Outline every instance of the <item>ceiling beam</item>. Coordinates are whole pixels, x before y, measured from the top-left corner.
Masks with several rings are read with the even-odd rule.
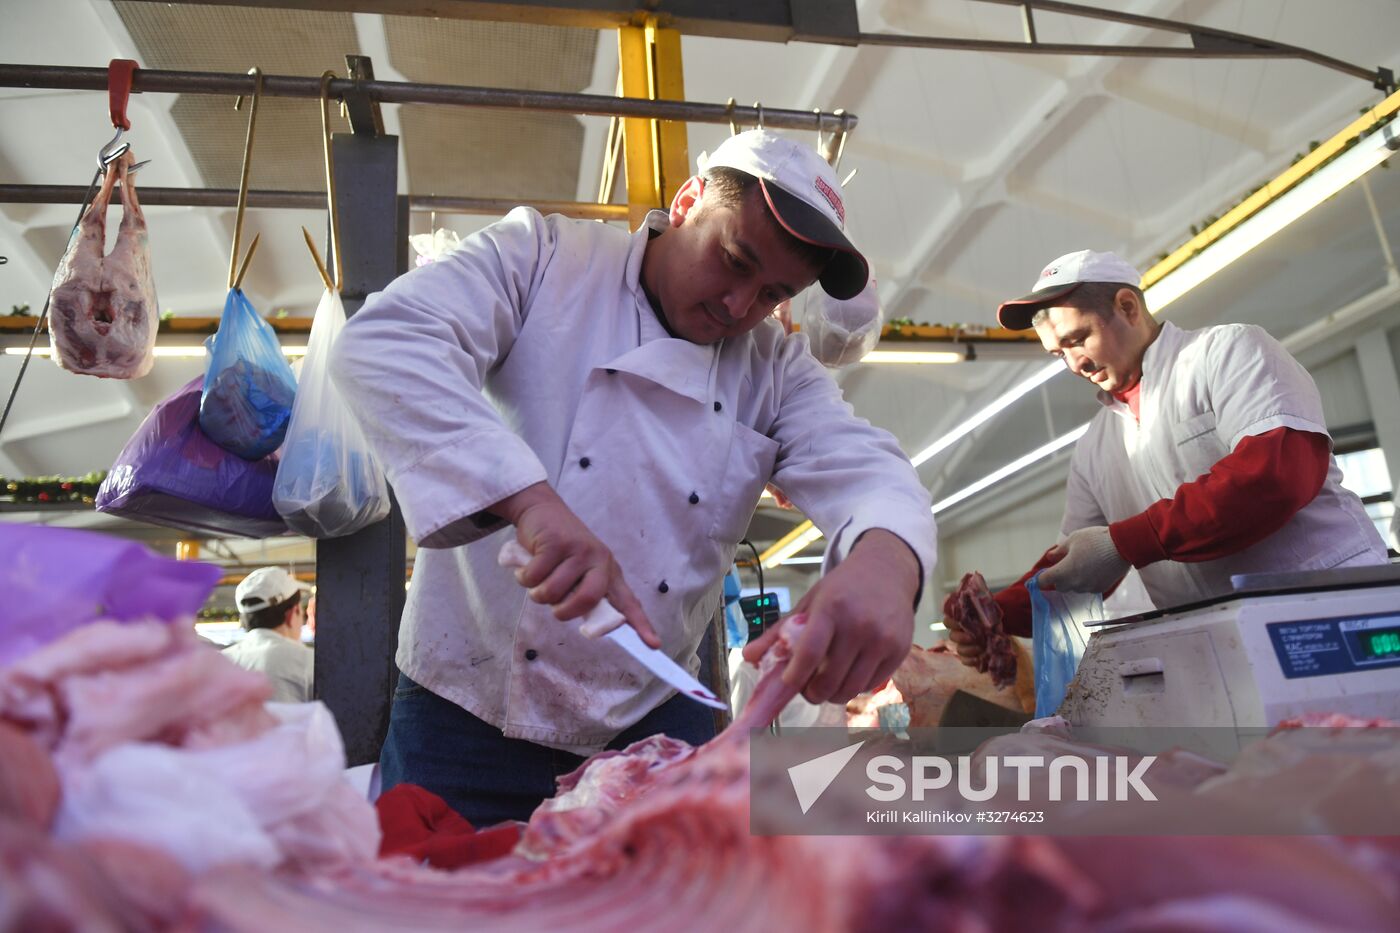
[[[619,0],[509,0],[493,2],[474,0],[183,0],[191,4],[298,9],[319,12],[345,12],[520,23],[595,29],[614,29],[630,25],[642,25],[648,16],[655,16],[661,25],[689,35],[783,42],[798,40],[853,45],[860,28],[854,0]]]
[[[952,209],[946,211],[930,225],[911,251],[912,258],[898,272],[888,294],[881,294],[884,307],[896,307],[907,292],[924,279],[947,247],[957,241],[957,235],[977,212],[1005,200],[1005,182],[1022,164],[1039,143],[1058,132],[1078,101],[1090,93],[1102,93],[1102,80],[1119,63],[1113,59],[1100,59],[1089,63],[1075,62],[1076,71],[1069,77],[1059,81],[1030,107],[1024,116],[1003,135],[1001,144],[972,168],[972,178],[959,192]],[[1132,29],[1124,25],[1107,30],[1106,41],[1122,41]],[[1165,9],[1169,4],[1160,1],[1155,7]]]

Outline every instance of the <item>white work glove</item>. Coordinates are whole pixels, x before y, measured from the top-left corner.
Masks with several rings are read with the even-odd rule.
[[[1065,541],[1054,549],[1066,555],[1040,575],[1039,582],[1044,586],[1052,586],[1059,591],[1086,593],[1103,593],[1117,583],[1130,569],[1129,563],[1118,553],[1106,526],[1092,526],[1072,532]]]

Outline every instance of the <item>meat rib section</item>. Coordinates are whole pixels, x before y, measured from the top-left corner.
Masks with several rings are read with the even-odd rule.
[[[1016,682],[1017,668],[1016,654],[1013,643],[1003,629],[1001,611],[994,601],[984,578],[979,572],[965,574],[956,591],[948,596],[944,605],[944,617],[954,627],[973,636],[982,649],[978,670],[991,675],[994,684],[998,687],[1010,686]]]
[[[81,219],[78,229],[56,271],[49,306],[51,344],[56,362],[70,372],[108,378],[131,379],[146,375],[152,369],[159,314],[149,254],[147,226],[128,170],[134,160],[130,150],[108,167],[100,192]],[[104,257],[106,215],[113,189],[120,180],[123,215],[113,251]]]

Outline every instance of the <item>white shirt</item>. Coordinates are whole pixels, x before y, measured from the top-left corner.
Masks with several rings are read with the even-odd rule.
[[[306,646],[283,636],[270,629],[252,629],[239,641],[224,649],[224,655],[242,668],[264,674],[273,685],[273,702],[306,702],[312,698],[314,678],[314,652]]]
[[[674,693],[606,640],[588,640],[533,601],[496,560],[501,543],[515,532],[498,521],[481,524],[483,509],[535,483],[546,480],[615,555],[671,657],[695,673],[697,645],[721,601],[721,580],[770,477],[828,535],[827,569],[838,564],[864,530],[886,528],[912,546],[926,580],[935,563],[935,533],[928,495],[891,435],[856,417],[800,335],[786,336],[772,319],[740,338],[706,346],[668,337],[638,283],[649,228],[664,229],[668,216],[655,211],[637,233],[520,208],[465,241],[461,250],[399,278],[353,316],[336,347],[332,371],[384,464],[418,551],[395,660],[407,676],[514,737],[586,755],[600,748]]]
[[[1185,332],[1167,321],[1144,355],[1138,421],[1127,405],[1100,391],[1099,400],[1106,407],[1096,415],[1072,457],[1061,536],[1083,527],[1109,524],[1136,515],[1160,499],[1174,497],[1179,486],[1203,476],[1244,438],[1282,427],[1327,435],[1320,397],[1311,376],[1268,333],[1253,325],[1228,324]],[[1341,486],[1342,473],[1333,457],[1320,493],[1280,530],[1247,549],[1221,559],[1194,563],[1160,561],[1138,570],[1154,605],[1162,609],[1232,592],[1230,575],[1324,569],[1386,562],[1386,550],[1359,499]]]

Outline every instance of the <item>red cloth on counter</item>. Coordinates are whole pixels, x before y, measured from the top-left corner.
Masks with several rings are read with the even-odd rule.
[[[1282,428],[1243,438],[1232,452],[1219,460],[1206,474],[1179,487],[1175,496],[1159,500],[1143,512],[1108,526],[1117,551],[1136,568],[1162,560],[1195,562],[1218,559],[1242,551],[1281,529],[1295,514],[1314,499],[1324,483],[1330,464],[1330,443],[1324,434]],[[1002,611],[1004,629],[1011,634],[1030,637],[1033,617],[1024,581],[1053,563],[1048,550],[1030,571],[992,597]],[[1119,396],[1136,413],[1136,387]]]
[[[379,856],[406,855],[437,868],[451,869],[492,860],[511,853],[521,835],[521,824],[510,822],[479,831],[438,796],[423,788],[412,784],[399,784],[382,794],[375,802],[382,834]]]

